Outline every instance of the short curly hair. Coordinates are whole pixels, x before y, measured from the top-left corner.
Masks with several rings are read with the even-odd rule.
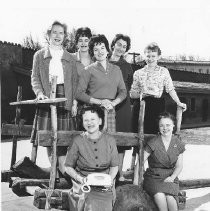
[[[96,113],[101,120],[102,120],[102,124],[99,127],[100,130],[102,130],[104,125],[104,119],[105,117],[103,108],[100,107],[100,106],[93,104],[87,104],[89,105],[84,105],[81,109],[79,115],[82,123],[83,118],[83,114],[87,111],[91,111],[92,113]]]
[[[78,28],[75,35],[75,44],[77,44],[80,37],[88,37],[89,39],[93,36],[92,35],[90,28],[86,27],[80,27],[82,28]]]
[[[157,43],[153,42],[149,44],[145,47],[144,52],[145,53],[147,51],[157,52],[160,57],[161,53],[161,50]]]
[[[52,30],[53,26],[57,25],[62,27],[64,30],[64,39],[63,43],[66,39],[68,34],[67,33],[67,25],[58,21],[54,21],[50,27],[48,29],[46,35],[47,33],[48,39]]]
[[[160,113],[157,119],[157,123],[159,127],[159,124],[160,120],[166,118],[171,119],[171,120],[173,123],[175,127],[174,126],[173,134],[176,130],[176,119],[174,115],[166,111],[161,113]]]
[[[115,43],[119,40],[121,39],[125,41],[127,43],[126,52],[130,49],[131,45],[131,40],[129,36],[122,34],[116,34],[113,40],[112,39],[111,48],[112,52],[113,51]]]
[[[109,43],[106,37],[104,36],[106,35],[101,34],[97,34],[99,35],[92,36],[89,43],[89,53],[92,58],[94,55],[93,49],[95,45],[99,44],[104,43],[105,46],[107,51],[109,52],[107,53],[110,53],[109,44]]]

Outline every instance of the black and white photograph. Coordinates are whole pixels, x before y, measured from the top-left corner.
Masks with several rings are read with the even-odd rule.
[[[81,0],[77,1],[67,0],[16,0],[1,1],[0,28],[1,117],[1,142],[0,146],[1,156],[1,211],[31,211],[46,210],[95,211],[210,211],[210,57],[210,0],[204,0],[105,0]]]

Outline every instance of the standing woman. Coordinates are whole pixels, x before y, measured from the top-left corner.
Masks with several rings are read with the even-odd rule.
[[[112,55],[111,56],[109,61],[113,64],[114,64],[120,67],[127,90],[127,92],[130,90],[132,82],[133,74],[133,72],[130,64],[124,59],[124,55],[130,48],[131,42],[130,37],[122,34],[116,34],[111,44]],[[116,131],[123,132],[131,132],[131,104],[130,100],[129,93],[127,93],[127,98],[123,102],[116,106]],[[125,152],[125,149],[130,149],[130,147],[118,147],[118,149],[120,160],[119,170],[120,176],[119,180],[124,180],[122,169],[123,160]]]
[[[145,60],[147,64],[145,67],[136,71],[133,76],[133,81],[130,92],[130,97],[135,99],[139,99],[138,105],[143,98],[146,103],[145,111],[144,126],[144,132],[149,134],[153,134],[158,132],[158,128],[155,122],[156,118],[158,117],[159,113],[163,112],[164,106],[164,100],[162,96],[164,89],[168,93],[175,103],[185,111],[187,108],[186,104],[182,103],[179,98],[175,90],[169,71],[164,67],[158,65],[158,61],[161,56],[161,50],[159,46],[155,43],[151,43],[147,45],[144,51],[145,56]],[[133,124],[134,132],[138,130],[138,116],[139,112],[132,112],[135,114]]]
[[[52,76],[57,76],[57,80],[56,97],[67,97],[67,102],[58,104],[57,108],[58,130],[70,130],[74,129],[73,126],[72,116],[75,116],[77,108],[75,101],[75,95],[78,79],[78,74],[77,74],[75,61],[71,55],[63,48],[63,44],[67,35],[67,27],[65,24],[55,21],[47,32],[47,35],[49,39],[49,45],[35,53],[33,61],[33,67],[32,71],[31,80],[32,88],[38,100],[46,99],[50,97],[50,84]],[[35,142],[37,138],[37,130],[51,130],[51,125],[50,106],[45,107],[38,107],[35,116],[32,134],[31,138],[32,142]],[[64,174],[64,162],[67,149],[66,147],[58,147],[58,156],[59,170]],[[50,159],[51,153],[51,149],[47,148],[48,155]]]
[[[83,71],[84,71],[85,67],[89,65],[93,62],[89,53],[89,46],[88,46],[90,39],[92,36],[92,34],[90,28],[86,27],[82,27],[77,29],[75,37],[75,43],[74,43],[77,49],[77,52],[76,52],[71,55],[75,58],[76,62],[76,66],[77,72],[79,77]],[[78,114],[76,119],[77,127],[76,129],[81,130],[83,129],[81,120],[80,119]],[[77,111],[80,112],[83,103],[79,102]],[[77,102],[78,101],[74,102],[77,103]]]
[[[85,68],[80,77],[77,92],[77,96],[76,94],[77,99],[85,103],[95,104],[103,106],[108,112],[108,131],[116,131],[115,116],[115,106],[122,102],[126,97],[127,93],[125,85],[123,78],[122,73],[119,67],[108,62],[107,57],[109,53],[109,45],[108,41],[104,35],[97,35],[92,37],[89,43],[89,49],[90,55],[97,61]]]
[[[77,29],[75,37],[75,43],[77,50],[77,52],[72,54],[73,56],[76,60],[77,71],[79,76],[81,75],[82,71],[84,71],[84,68],[92,63],[92,61],[91,57],[89,53],[89,49],[88,45],[91,37],[92,37],[92,34],[90,28],[86,27],[82,27]]]

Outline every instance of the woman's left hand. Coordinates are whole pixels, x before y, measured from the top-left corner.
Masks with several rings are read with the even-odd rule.
[[[77,105],[75,103],[72,107],[71,113],[73,118],[74,117],[77,115]]]
[[[184,103],[183,103],[179,102],[181,103],[176,104],[183,109],[183,112],[187,110],[187,105]]]
[[[166,182],[174,182],[174,179],[170,176],[168,177],[163,181]]]

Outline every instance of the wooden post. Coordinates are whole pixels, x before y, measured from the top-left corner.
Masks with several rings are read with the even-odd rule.
[[[179,134],[180,132],[181,127],[182,117],[183,109],[179,106],[177,106],[176,117],[176,121],[177,119],[176,124],[177,122],[176,128],[177,126],[176,133]]]
[[[46,200],[45,209],[48,210],[52,207],[50,206],[51,196],[55,187],[55,183],[57,168],[56,170],[57,164],[57,114],[56,105],[52,104],[50,105],[51,111],[51,119],[52,141],[52,145],[51,164],[51,169],[49,185],[49,189],[46,189],[45,193],[46,195]],[[51,86],[51,90],[50,97],[51,99],[56,97],[56,91],[57,77],[53,77],[52,80]]]
[[[141,100],[143,101],[140,101],[139,121],[138,130],[139,149],[139,153],[135,156],[137,156],[137,163],[134,170],[134,177],[133,184],[135,185],[139,185],[140,188],[141,186],[143,175],[143,169],[144,163],[143,158],[144,160],[143,150],[144,132],[144,124],[145,106],[145,101]]]
[[[15,164],[16,160],[17,143],[17,141],[18,135],[13,135],[13,140],[12,151],[12,155],[11,160],[10,169],[12,169],[12,166]],[[21,114],[21,109],[19,104],[17,107],[16,105],[16,111],[15,124],[16,126],[19,125],[20,118]],[[22,87],[20,86],[18,86],[17,101],[21,101],[22,97]]]

